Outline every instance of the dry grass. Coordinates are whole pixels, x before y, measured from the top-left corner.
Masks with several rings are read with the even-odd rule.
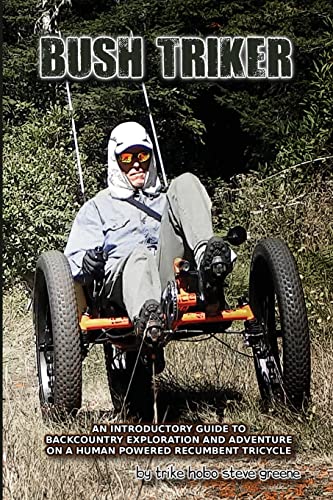
[[[263,467],[263,461],[226,460],[197,457],[193,459],[179,458],[154,458],[151,464],[149,458],[48,458],[44,452],[44,434],[89,431],[93,423],[112,420],[112,408],[109,398],[103,359],[101,350],[95,347],[87,359],[84,368],[84,400],[82,409],[76,419],[59,426],[42,420],[39,408],[34,351],[33,330],[30,316],[20,306],[24,302],[23,292],[19,291],[5,297],[4,308],[5,315],[4,358],[3,384],[4,388],[4,497],[10,499],[56,499],[60,498],[107,499],[136,499],[141,483],[134,479],[135,464],[154,469],[158,464],[162,467],[172,462],[181,469],[191,464],[192,468],[200,469],[204,464],[210,468],[243,467]],[[293,434],[297,436],[298,450],[296,461],[280,463],[268,460],[266,466],[287,468],[292,466],[303,469],[305,463],[312,465],[314,477],[325,469],[324,464],[330,464],[333,439],[332,402],[333,398],[332,389],[333,344],[332,339],[323,342],[315,341],[312,346],[313,366],[313,381],[312,385],[313,403],[306,421],[296,418],[285,410],[274,414],[263,414],[260,409],[252,359],[246,358],[230,350],[214,339],[204,342],[179,342],[170,344],[167,348],[167,368],[159,378],[160,410],[162,415],[168,407],[167,421],[215,422],[220,421],[245,423],[253,433],[278,433]],[[164,500],[176,498],[221,498],[220,488],[227,483],[221,481],[215,485],[199,481],[185,482],[155,481],[143,487],[139,497],[149,499],[158,497]],[[229,338],[222,338],[238,350],[245,350],[239,336]],[[229,484],[229,490],[224,491],[225,498],[237,498]]]
[[[182,422],[243,422],[254,433],[294,434],[297,438],[297,456],[292,460],[250,460],[198,457],[188,459],[184,457],[144,458],[48,458],[44,451],[44,434],[89,431],[93,423],[113,420],[112,407],[108,392],[102,349],[96,346],[85,361],[84,368],[83,406],[76,419],[60,426],[50,422],[43,422],[39,407],[31,313],[25,310],[27,300],[22,289],[16,290],[4,297],[4,367],[3,372],[4,402],[3,449],[4,497],[8,499],[134,499],[138,496],[143,499],[236,498],[329,498],[333,491],[327,483],[329,479],[327,469],[332,462],[333,436],[333,340],[332,332],[333,304],[330,270],[333,235],[327,225],[332,215],[332,184],[324,184],[318,181],[311,191],[305,186],[294,192],[289,192],[289,203],[300,202],[295,205],[271,209],[274,203],[279,207],[286,201],[277,195],[278,184],[267,190],[263,183],[255,186],[248,176],[237,189],[233,208],[235,221],[247,220],[252,237],[263,236],[268,232],[285,238],[293,249],[300,266],[309,312],[312,343],[312,402],[306,418],[298,417],[283,409],[268,414],[261,411],[257,386],[252,359],[239,354],[234,350],[245,351],[241,336],[219,336],[235,350],[230,349],[213,338],[204,342],[179,342],[169,344],[166,349],[167,368],[158,378],[160,419],[164,414],[167,421]],[[302,471],[303,479],[294,483],[270,482],[269,489],[276,491],[275,496],[267,496],[267,483],[243,481],[152,481],[141,489],[141,483],[134,479],[135,466],[147,467],[166,466],[172,462],[183,469],[189,464],[196,469],[206,466],[217,469],[229,467],[232,463],[235,468],[297,468]],[[230,305],[243,290],[248,280],[248,264],[254,237],[239,253],[238,266],[230,280]],[[286,183],[281,192],[290,191],[291,187]],[[289,229],[286,224],[288,220],[292,222]],[[232,217],[227,212],[222,217]],[[305,189],[308,196],[301,196]]]

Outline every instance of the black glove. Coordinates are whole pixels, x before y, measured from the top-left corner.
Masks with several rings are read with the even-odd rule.
[[[106,259],[106,254],[100,249],[92,249],[87,251],[83,258],[82,265],[82,270],[85,275],[98,279],[102,279],[104,276],[104,270]]]

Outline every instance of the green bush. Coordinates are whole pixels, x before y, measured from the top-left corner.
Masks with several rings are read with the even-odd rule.
[[[3,258],[5,281],[8,283],[17,277],[28,276],[34,269],[36,260],[41,252],[52,249],[63,249],[75,214],[80,206],[80,196],[78,176],[70,131],[70,118],[65,109],[55,106],[43,114],[31,108],[29,117],[25,124],[15,127],[4,135],[4,184],[3,197],[4,247]],[[87,186],[88,194],[92,195],[95,189],[93,178]]]
[[[331,325],[333,314],[333,228],[332,224],[333,216],[333,159],[319,163],[311,163],[266,177],[261,173],[255,172],[245,175],[237,175],[233,180],[233,186],[222,181],[215,184],[214,207],[214,225],[217,232],[224,234],[228,227],[238,224],[245,226],[248,232],[248,241],[237,250],[238,261],[234,271],[229,278],[228,296],[232,299],[243,294],[248,289],[250,260],[255,245],[261,237],[278,237],[287,243],[297,262],[303,285],[311,328],[315,333],[320,322],[322,330],[331,334]],[[296,172],[301,169],[302,175]]]
[[[58,23],[63,35],[98,35],[105,33],[113,36],[128,34],[129,28],[146,39],[147,65],[146,83],[167,174],[170,178],[188,170],[199,175],[211,194],[215,191],[216,223],[219,228],[226,227],[235,219],[249,227],[257,237],[266,232],[280,235],[297,251],[304,246],[300,218],[304,217],[305,202],[312,189],[306,175],[316,176],[317,163],[311,164],[311,169],[294,169],[284,176],[263,182],[263,176],[277,173],[298,163],[332,155],[332,120],[333,78],[331,53],[332,5],[328,0],[316,0],[307,3],[291,1],[285,2],[283,8],[277,0],[265,2],[219,2],[212,0],[137,1],[119,2],[85,0],[72,3],[72,8],[62,8]],[[52,248],[63,248],[74,216],[81,202],[69,116],[66,110],[66,92],[63,84],[39,80],[37,68],[38,33],[34,33],[35,21],[46,5],[37,7],[32,0],[8,0],[5,7],[4,80],[5,163],[4,176],[4,263],[6,281],[24,275],[33,270],[39,252]],[[162,81],[160,77],[160,60],[154,41],[156,36],[171,35],[219,36],[276,35],[288,36],[294,44],[295,75],[291,81]],[[106,83],[91,81],[71,83],[87,197],[94,195],[97,190],[105,186],[106,174],[106,150],[109,131],[122,120],[137,120],[150,127],[140,83],[117,81]],[[234,177],[232,186],[226,183],[227,178],[252,169],[260,172],[244,177]],[[330,192],[319,175],[323,199]],[[225,205],[225,196],[232,202],[232,212]],[[317,239],[310,236],[312,247]],[[308,225],[311,236],[314,226]],[[322,244],[329,245],[323,236]]]

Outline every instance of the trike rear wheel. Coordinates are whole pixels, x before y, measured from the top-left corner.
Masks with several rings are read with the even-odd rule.
[[[138,357],[138,351],[129,351],[125,352],[112,345],[111,343],[105,343],[104,348],[106,368],[111,399],[116,413],[120,413],[121,418],[125,419],[127,415],[138,415],[145,420],[152,420],[153,411],[152,373],[149,366],[145,366],[140,355]]]

